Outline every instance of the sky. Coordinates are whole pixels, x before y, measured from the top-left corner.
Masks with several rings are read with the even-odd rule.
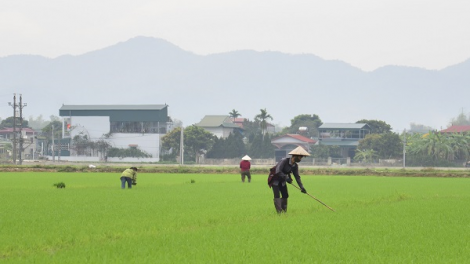
[[[51,58],[67,54],[78,55],[110,46],[137,36],[144,36],[162,38],[188,51],[202,55],[240,50],[277,51],[293,54],[313,54],[327,60],[340,60],[366,71],[371,71],[386,65],[410,66],[438,70],[470,59],[470,1],[466,0],[323,0],[235,0],[86,0],[75,1],[53,0],[1,0],[0,5],[0,57],[22,54],[40,55]]]

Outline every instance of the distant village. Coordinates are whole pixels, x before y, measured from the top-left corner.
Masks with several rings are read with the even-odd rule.
[[[0,131],[0,156],[3,163],[23,164],[42,160],[97,163],[98,162],[134,162],[155,163],[164,162],[182,164],[207,164],[230,165],[237,164],[242,156],[247,154],[252,155],[254,165],[267,165],[272,164],[287,156],[290,151],[300,146],[314,155],[303,162],[308,165],[335,166],[352,166],[356,164],[375,164],[379,166],[405,166],[407,141],[418,135],[423,139],[434,133],[425,127],[418,127],[413,131],[404,131],[402,136],[392,132],[386,122],[377,120],[364,120],[354,123],[324,123],[315,115],[300,115],[294,118],[297,123],[278,132],[269,121],[273,118],[264,109],[252,120],[241,117],[235,109],[224,115],[204,115],[199,123],[193,125],[194,129],[181,128],[181,124],[174,123],[168,115],[168,105],[164,104],[158,105],[63,105],[59,110],[59,118],[40,130],[29,127],[20,115],[2,120]],[[433,132],[449,135],[467,135],[470,125],[455,125],[443,130]],[[195,137],[190,133],[200,133],[200,138],[207,138],[206,145],[193,146],[191,142],[185,141],[185,134]],[[450,163],[466,164],[468,156],[454,152],[455,162],[447,156],[442,158]],[[380,144],[386,144],[385,149],[379,149]]]

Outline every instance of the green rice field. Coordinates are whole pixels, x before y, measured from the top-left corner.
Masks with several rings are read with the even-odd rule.
[[[305,187],[309,193],[333,208],[333,212],[307,195],[290,186],[288,213],[279,215],[275,212],[272,192],[266,184],[267,173],[254,175],[251,183],[241,183],[239,174],[178,174],[138,173],[138,185],[131,189],[120,190],[120,173],[0,172],[0,263],[271,263],[470,263],[470,178],[381,177],[375,176],[302,176]],[[63,181],[67,187],[61,190],[52,186]]]

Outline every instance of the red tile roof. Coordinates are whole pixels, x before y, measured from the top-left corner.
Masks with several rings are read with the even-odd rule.
[[[285,137],[289,137],[294,138],[301,141],[312,144],[314,144],[316,141],[312,139],[305,137],[299,134],[287,134],[282,136],[281,136],[275,139],[272,140],[274,140]]]
[[[466,132],[470,131],[470,125],[461,125],[459,126],[452,126],[446,129],[439,131],[442,133],[459,133]]]
[[[302,141],[310,143],[315,143],[316,141],[312,139],[305,137],[299,134],[287,134],[287,136],[291,136],[289,137],[295,138]]]
[[[233,124],[234,123],[239,126],[239,127],[243,129],[244,128],[243,123],[246,119],[244,118],[236,118],[233,120]]]

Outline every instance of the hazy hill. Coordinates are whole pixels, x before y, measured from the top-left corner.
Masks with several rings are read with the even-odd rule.
[[[5,118],[12,115],[12,109],[8,104],[12,99],[13,93],[21,93],[28,106],[24,108],[24,117],[43,115],[46,119],[50,115],[58,115],[58,109],[64,104],[169,104],[170,117],[183,121],[185,126],[199,122],[207,114],[217,115],[228,114],[233,108],[251,120],[263,107],[274,118],[273,123],[287,125],[294,116],[301,114],[318,114],[323,122],[355,122],[361,119],[379,119],[391,124],[394,130],[401,130],[413,122],[437,128],[443,127],[463,110],[468,113],[470,96],[470,60],[438,71],[433,71],[417,68],[393,66],[386,66],[371,72],[366,72],[340,61],[328,61],[310,54],[288,54],[277,52],[238,51],[202,56],[185,51],[165,40],[145,37],[137,37],[109,47],[77,56],[64,55],[53,59],[29,55],[17,55],[0,58],[0,77],[1,97],[0,117]]]

